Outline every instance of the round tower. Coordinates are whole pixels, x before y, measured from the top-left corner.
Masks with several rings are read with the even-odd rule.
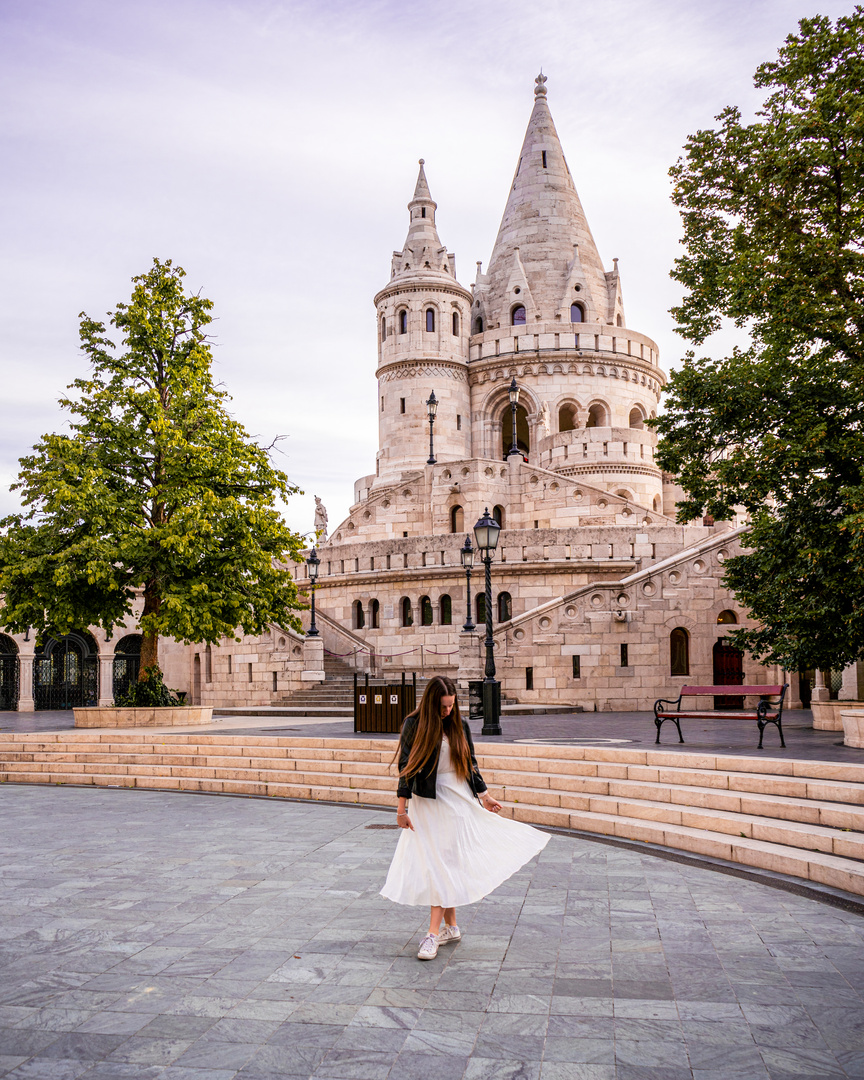
[[[635,500],[650,510],[662,511],[663,477],[653,460],[656,437],[643,423],[655,413],[666,377],[659,367],[657,343],[626,325],[617,258],[605,271],[563,152],[547,102],[546,79],[542,74],[535,80],[535,101],[487,273],[478,272],[473,298],[471,337],[469,347],[476,456],[504,457],[513,439],[507,388],[514,375],[521,388],[516,444],[535,464],[573,476],[584,476],[586,483]]]
[[[471,456],[470,400],[467,369],[472,294],[456,281],[455,258],[439,240],[435,219],[437,204],[432,200],[421,159],[418,179],[409,208],[409,228],[404,248],[393,253],[390,283],[375,296],[378,324],[378,390],[379,446],[376,463],[377,477],[386,480],[398,479],[403,471],[425,466],[429,455],[429,422],[426,402],[433,390],[438,403],[434,432],[434,450],[437,461],[464,459]]]

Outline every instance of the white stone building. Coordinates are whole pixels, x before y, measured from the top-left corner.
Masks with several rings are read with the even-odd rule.
[[[799,704],[798,677],[762,667],[722,643],[727,624],[746,622],[747,615],[720,582],[725,560],[739,549],[741,522],[676,524],[676,487],[654,463],[656,437],[644,422],[655,414],[666,379],[654,340],[627,323],[617,259],[607,271],[594,242],[547,105],[546,78],[536,79],[534,105],[487,270],[468,288],[457,279],[456,259],[439,239],[434,203],[421,160],[404,246],[393,254],[388,280],[376,295],[379,444],[373,471],[357,481],[351,511],[320,546],[321,570],[316,596],[320,638],[307,638],[275,626],[261,638],[190,648],[163,642],[159,654],[169,684],[186,690],[194,702],[217,705],[269,705],[324,677],[324,652],[375,673],[443,671],[464,682],[482,672],[482,566],[474,568],[470,608],[477,631],[464,631],[469,605],[459,549],[487,506],[503,526],[491,574],[496,664],[505,699],[530,705],[568,705],[589,710],[646,709],[684,683],[791,681],[791,705]],[[107,701],[114,643],[96,634],[91,650],[102,670],[97,698]],[[32,644],[6,639],[22,653],[22,699],[32,708]],[[427,401],[433,391],[438,404],[434,427],[434,465],[430,458]],[[519,386],[514,455],[509,386]],[[850,675],[843,697],[858,695]]]

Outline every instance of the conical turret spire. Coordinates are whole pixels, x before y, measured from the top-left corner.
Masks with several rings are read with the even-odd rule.
[[[591,321],[608,322],[609,312],[607,277],[571,176],[547,102],[546,76],[541,73],[535,81],[534,105],[487,273],[478,286],[487,326],[508,324],[514,304],[524,304],[527,322],[561,320],[570,322],[570,305],[578,301]],[[528,287],[516,294],[512,281],[517,263],[522,267]]]
[[[435,220],[437,203],[432,199],[424,169],[425,161],[421,158],[419,162],[419,171],[413,197],[409,203],[409,228],[405,244],[401,252],[394,252],[392,265],[391,278],[406,273],[436,273],[455,278],[455,257],[448,254],[438,235]]]

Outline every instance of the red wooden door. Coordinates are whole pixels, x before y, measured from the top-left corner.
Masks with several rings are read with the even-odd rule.
[[[743,652],[727,643],[724,638],[719,638],[713,648],[713,685],[742,685],[744,681],[743,662]],[[742,709],[744,705],[744,699],[740,697],[733,697],[719,696],[714,698],[714,709],[731,710]]]

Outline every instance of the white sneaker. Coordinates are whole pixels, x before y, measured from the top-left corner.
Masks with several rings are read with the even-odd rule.
[[[438,945],[441,945],[454,942],[461,940],[461,933],[457,925],[451,926],[443,923],[437,937]]]
[[[438,937],[430,932],[421,942],[417,956],[421,960],[429,960],[433,959],[437,956],[438,948]]]

